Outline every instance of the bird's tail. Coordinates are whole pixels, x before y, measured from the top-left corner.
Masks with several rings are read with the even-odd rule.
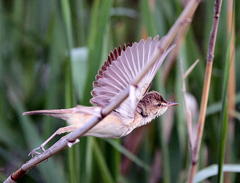
[[[99,115],[99,107],[90,107],[78,105],[76,107],[65,109],[61,109],[43,110],[39,110],[24,112],[23,115],[45,115],[54,117],[63,119],[64,120],[68,120],[72,116],[77,113],[77,114],[94,115]]]
[[[76,112],[75,108],[70,108],[68,109],[58,109],[46,110],[42,110],[28,111],[23,113],[23,115],[45,115],[54,117],[64,119],[62,120],[67,120],[72,113]]]

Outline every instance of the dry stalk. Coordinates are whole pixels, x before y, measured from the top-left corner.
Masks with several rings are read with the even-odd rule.
[[[229,50],[229,56],[230,68],[229,72],[228,89],[228,108],[229,124],[229,128],[228,139],[229,143],[227,143],[227,155],[231,150],[231,148],[234,136],[234,124],[232,112],[233,111],[235,110],[235,104],[236,92],[235,94],[236,87],[235,68],[235,43],[234,45],[235,39],[235,32],[234,27],[235,29],[234,11],[233,6],[234,8],[233,1],[234,0],[228,0],[227,3],[227,26],[228,40],[230,40],[229,45],[230,49]],[[225,177],[224,178],[224,182],[228,183],[232,182],[231,177],[231,175],[227,173]],[[227,162],[231,161],[231,157],[227,156],[226,157],[226,162]]]
[[[214,56],[216,39],[218,30],[219,20],[221,10],[222,0],[215,0],[214,11],[213,22],[212,29],[210,35],[209,46],[208,50],[206,66],[204,78],[203,90],[202,94],[200,110],[198,122],[198,126],[196,140],[194,143],[194,146],[192,154],[192,160],[190,170],[189,172],[188,183],[193,183],[193,180],[197,170],[197,166],[198,162],[200,148],[203,134],[203,131],[205,123],[206,112],[208,99],[211,80],[212,72],[213,60]]]
[[[99,116],[95,116],[87,122],[83,127],[76,130],[63,137],[43,153],[31,159],[24,164],[17,170],[10,175],[3,183],[13,183],[15,182],[25,175],[27,171],[28,171],[41,162],[49,158],[63,149],[68,146],[69,143],[73,143],[80,137],[99,122],[110,113],[118,106],[128,97],[129,93],[129,89],[128,88],[121,93],[120,93],[117,99],[104,108],[101,109]],[[133,86],[137,86],[138,84],[151,67],[153,66],[156,61],[163,53],[167,49],[174,39],[179,30],[189,17],[192,17],[197,7],[201,0],[191,0],[185,8],[175,23],[169,31],[167,35],[163,39],[163,40],[159,46],[150,62],[146,66],[142,71],[134,80],[132,83]]]
[[[183,75],[183,79],[186,79],[190,73],[191,73],[198,63],[199,61],[199,59],[197,59],[187,70]]]
[[[187,124],[188,133],[189,139],[190,148],[191,152],[193,152],[195,137],[194,133],[192,132],[194,131],[193,126],[193,121],[192,123],[193,117],[192,112],[190,107],[188,104],[187,99],[187,95],[186,80],[187,76],[191,73],[199,61],[200,60],[197,60],[189,67],[185,73],[184,73],[182,60],[180,60],[180,68],[182,80],[182,90],[183,94],[184,108]]]
[[[231,111],[235,109],[235,101],[236,95],[235,90],[236,86],[235,71],[235,43],[234,45],[235,39],[235,25],[233,5],[233,0],[228,0],[227,9],[227,28],[228,36],[230,40],[230,58],[229,56],[230,62],[229,80],[228,89],[229,107],[228,112],[229,110],[229,115]],[[231,119],[231,114],[230,117]]]

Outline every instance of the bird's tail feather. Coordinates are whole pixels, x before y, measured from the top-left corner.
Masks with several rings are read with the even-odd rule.
[[[61,109],[43,110],[39,110],[24,112],[23,115],[45,115],[54,117],[64,119],[62,120],[67,120],[75,113],[89,115],[99,115],[100,108],[95,106],[93,107],[91,107],[78,105],[72,108],[65,109]]]
[[[60,109],[46,110],[42,110],[28,111],[23,113],[23,115],[45,115],[54,117],[59,118],[66,120],[68,119],[69,115],[75,112],[77,112],[72,108],[68,108],[70,109]]]

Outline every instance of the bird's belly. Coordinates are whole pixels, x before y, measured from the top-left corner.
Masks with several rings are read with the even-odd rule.
[[[84,136],[92,136],[104,138],[118,138],[124,136],[125,136],[131,132],[132,130],[131,126],[133,119],[124,119],[118,115],[119,114],[112,112],[114,113],[112,113],[106,117],[95,126],[87,132]],[[87,121],[93,117],[93,115],[92,115],[80,113],[78,114],[72,115],[72,116],[68,121],[69,125],[74,126],[77,128],[81,128]]]
[[[104,138],[118,138],[124,136],[128,134],[129,129],[128,125],[124,122],[124,124],[121,118],[117,116],[110,115],[100,122],[86,133],[86,136],[92,136]]]

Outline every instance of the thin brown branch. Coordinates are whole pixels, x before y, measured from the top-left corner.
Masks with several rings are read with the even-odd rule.
[[[129,88],[120,93],[117,99],[112,102],[98,113],[101,115],[94,117],[87,122],[83,127],[78,129],[63,137],[43,153],[33,158],[24,164],[17,170],[8,177],[3,183],[15,182],[25,175],[27,171],[28,171],[32,168],[37,165],[41,162],[49,158],[63,149],[68,146],[69,143],[73,143],[90,129],[98,123],[105,117],[113,110],[118,106],[128,97],[129,93]],[[174,39],[178,31],[181,27],[183,22],[187,21],[189,17],[192,17],[200,1],[201,0],[191,0],[186,7],[168,33],[163,39],[163,40],[159,46],[150,62],[146,66],[140,74],[136,77],[132,83],[133,86],[137,86],[141,80],[148,71],[154,64],[163,53],[167,49]]]
[[[214,56],[216,40],[218,30],[219,20],[221,10],[222,0],[215,0],[214,11],[213,22],[212,29],[210,35],[209,46],[208,50],[207,61],[204,79],[203,89],[201,101],[200,112],[198,121],[198,125],[196,141],[194,143],[194,147],[192,155],[192,161],[189,173],[188,182],[189,183],[193,183],[193,180],[197,170],[197,166],[198,162],[200,148],[203,134],[203,131],[205,123],[206,112],[208,99],[211,80],[212,73],[212,69]]]

